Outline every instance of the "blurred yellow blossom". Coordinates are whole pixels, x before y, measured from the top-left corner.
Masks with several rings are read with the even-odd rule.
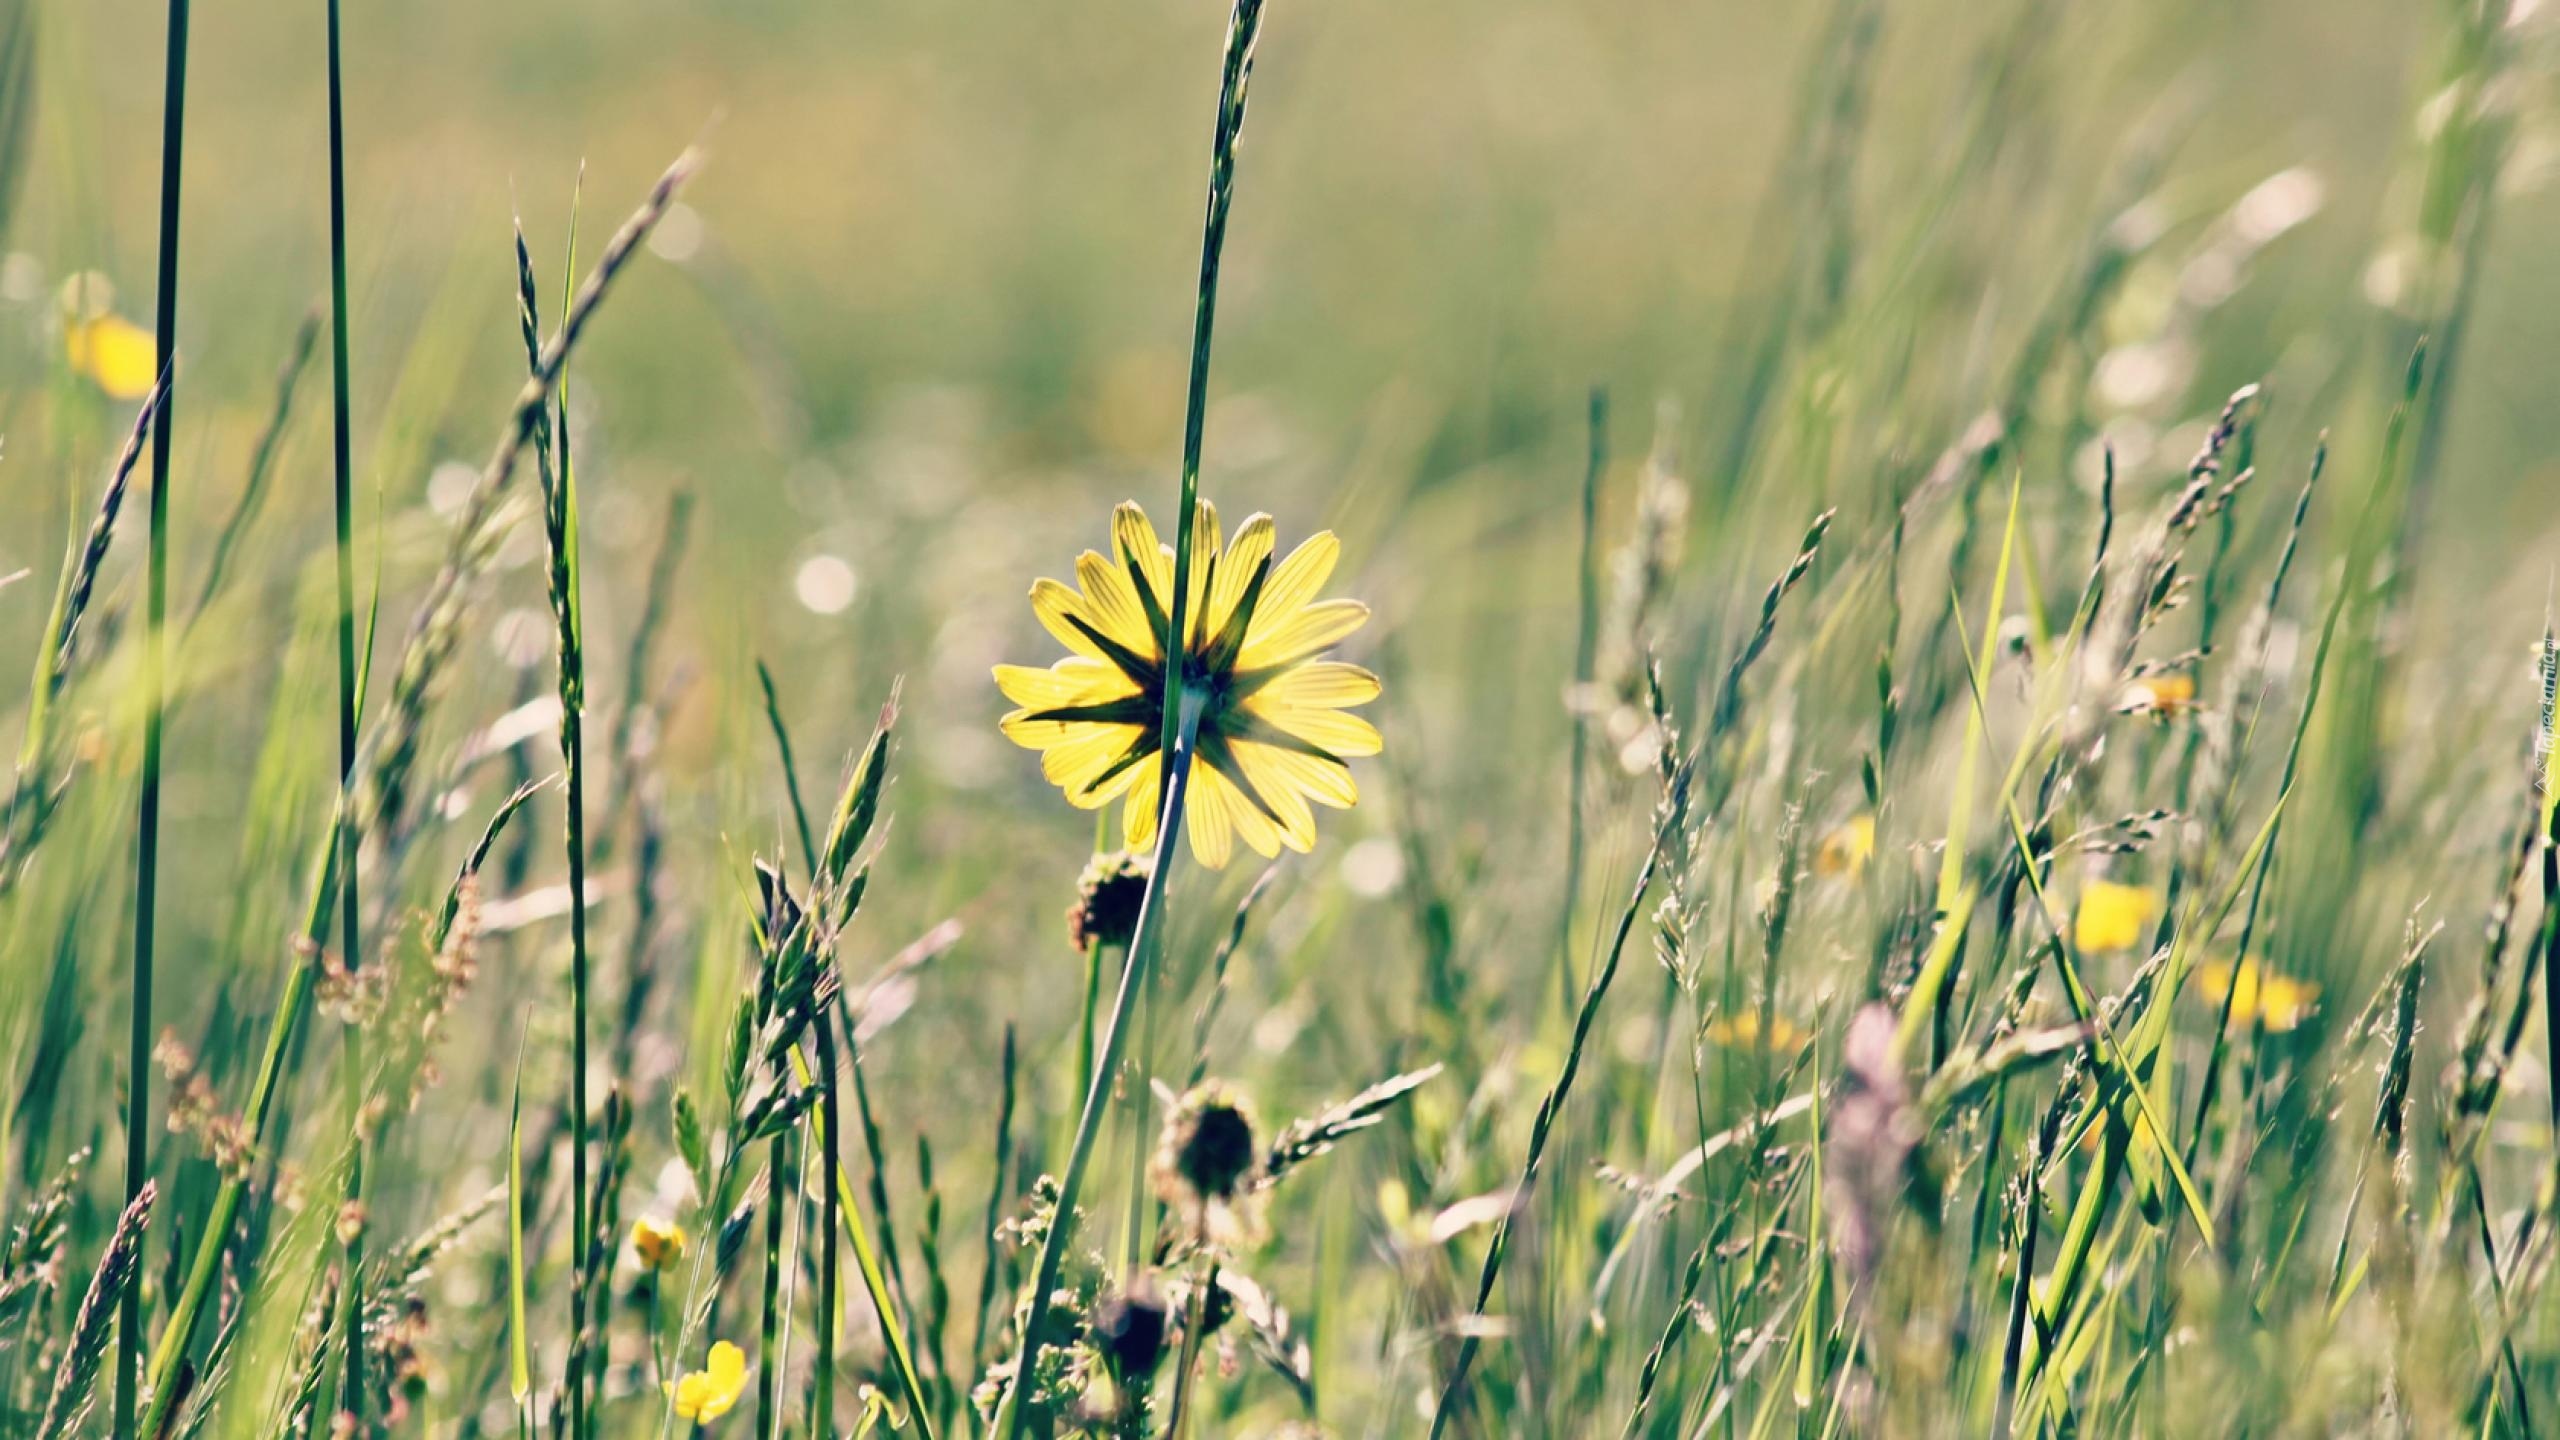
[[[2162,905],[2161,897],[2147,888],[2099,879],[2090,883],[2082,892],[2074,924],[2074,944],[2085,951],[2110,951],[2128,949],[2142,943],[2145,928],[2159,915]]]
[[[679,1381],[663,1383],[679,1418],[700,1425],[728,1413],[744,1391],[747,1373],[742,1350],[731,1342],[721,1340],[710,1349],[705,1370],[685,1373]]]
[[[2137,679],[2127,687],[2122,708],[2129,713],[2148,715],[2161,720],[2176,718],[2196,709],[2198,691],[2194,677],[2185,674],[2163,673]]]
[[[1795,1051],[1811,1038],[1808,1031],[1784,1015],[1770,1013],[1765,1037],[1762,1026],[1762,1013],[1757,1009],[1745,1009],[1716,1018],[1706,1026],[1705,1037],[1711,1043],[1724,1048],[1765,1050],[1774,1053]]]
[[[2205,997],[2218,1007],[2230,996],[2231,1017],[2235,1025],[2261,1021],[2271,1033],[2295,1029],[2317,1009],[2321,989],[2316,983],[2300,980],[2266,968],[2254,955],[2241,963],[2237,971],[2237,994],[2233,994],[2234,966],[2226,961],[2209,962],[2198,969],[2198,983]]]
[[[632,1245],[644,1269],[662,1272],[681,1259],[686,1249],[688,1235],[679,1224],[642,1217],[632,1223],[630,1235]]]
[[[109,396],[121,400],[138,399],[151,391],[158,375],[157,346],[152,334],[111,312],[69,319],[65,324],[66,357],[72,370],[92,381]]]
[[[1828,877],[1853,877],[1862,871],[1876,848],[1876,824],[1874,815],[1861,813],[1842,824],[1823,838],[1815,854],[1813,868],[1817,875]]]

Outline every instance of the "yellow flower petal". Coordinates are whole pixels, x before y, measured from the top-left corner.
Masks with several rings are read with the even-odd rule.
[[[1043,751],[1084,738],[1098,728],[1105,728],[1105,722],[1035,719],[1033,710],[1015,710],[999,720],[999,731],[1025,748]]]
[[[1080,619],[1098,631],[1108,632],[1079,592],[1053,579],[1043,578],[1034,583],[1030,596],[1034,613],[1046,630],[1064,646],[1080,655],[1099,661],[1108,661],[1107,653],[1072,622]]]
[[[1280,828],[1256,806],[1252,797],[1245,794],[1221,774],[1218,781],[1227,787],[1229,814],[1239,836],[1247,846],[1266,859],[1276,858],[1283,843]]]
[[[1019,706],[1037,710],[1103,703],[1137,694],[1137,685],[1115,666],[1088,658],[1070,657],[1046,669],[1013,665],[995,665],[994,678],[1002,694]]]
[[[1290,754],[1265,745],[1238,743],[1229,748],[1246,781],[1279,819],[1278,840],[1300,854],[1311,850],[1315,835],[1314,819],[1304,790],[1283,762]]]
[[[1133,502],[1123,502],[1114,512],[1113,532],[1116,555],[1125,572],[1140,577],[1157,606],[1170,608],[1172,558],[1168,547],[1163,545],[1143,511]]]
[[[1042,751],[1042,775],[1063,790],[1070,803],[1081,809],[1097,808],[1126,789],[1134,766],[1124,767],[1115,775],[1110,771],[1141,738],[1141,727],[1134,725],[1086,725],[1074,727],[1082,733]]]
[[[1192,556],[1188,581],[1188,600],[1185,612],[1189,633],[1188,646],[1196,650],[1203,642],[1206,631],[1207,598],[1221,549],[1219,522],[1215,506],[1206,500],[1198,504],[1192,538]]]
[[[1335,568],[1339,554],[1339,540],[1328,530],[1307,538],[1273,569],[1248,630],[1248,643],[1277,629],[1311,601]]]
[[[2109,951],[2129,949],[2143,942],[2145,928],[2159,915],[2163,901],[2155,892],[2139,886],[2100,880],[2091,882],[2082,893],[2074,925],[2074,944],[2084,951]]]
[[[1211,640],[1223,634],[1256,573],[1270,557],[1276,542],[1274,522],[1268,514],[1257,513],[1247,520],[1220,561],[1207,611],[1207,622],[1202,633]]]
[[[1261,774],[1270,774],[1277,786],[1335,809],[1349,809],[1357,803],[1358,789],[1346,765],[1287,748],[1250,741],[1234,741],[1233,748],[1259,786]]]
[[[156,340],[152,334],[112,313],[69,322],[64,333],[69,366],[115,399],[133,400],[151,392],[159,372]]]
[[[1077,560],[1077,574],[1089,614],[1099,631],[1137,655],[1152,659],[1160,653],[1159,637],[1148,623],[1134,587],[1126,573],[1094,551],[1085,551]]]
[[[743,1394],[748,1373],[743,1352],[736,1344],[721,1340],[710,1349],[704,1370],[686,1373],[676,1382],[662,1382],[662,1389],[667,1394],[679,1419],[703,1425],[728,1413]]]
[[[1208,869],[1223,869],[1231,857],[1233,836],[1228,798],[1232,792],[1221,777],[1206,766],[1194,766],[1185,807],[1185,820],[1194,857]]]
[[[1320,652],[1357,630],[1371,615],[1367,605],[1355,600],[1332,600],[1304,606],[1265,634],[1250,635],[1237,663],[1239,670],[1249,671],[1283,664]]]
[[[1257,709],[1255,713],[1280,730],[1318,747],[1337,757],[1375,756],[1383,746],[1376,728],[1358,717],[1331,709],[1313,708]]]
[[[1378,677],[1363,668],[1339,662],[1313,662],[1295,666],[1266,685],[1247,701],[1247,708],[1264,712],[1308,708],[1328,709],[1362,705],[1377,698],[1382,691]]]
[[[1158,755],[1134,767],[1138,772],[1126,793],[1123,818],[1125,846],[1134,851],[1145,849],[1153,839],[1162,805],[1161,787],[1162,757]]]

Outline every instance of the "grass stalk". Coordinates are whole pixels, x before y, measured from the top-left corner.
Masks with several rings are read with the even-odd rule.
[[[65,1440],[76,1431],[85,1412],[116,1308],[125,1296],[136,1290],[143,1264],[143,1238],[157,1194],[157,1186],[149,1181],[119,1218],[76,1317],[67,1349],[34,1440]]]
[[[1149,876],[1114,1004],[1060,1180],[1059,1200],[1036,1264],[1018,1361],[993,1433],[1015,1440],[1030,1434],[1031,1407],[1023,1403],[1023,1389],[1035,1376],[1049,1309],[1074,1228],[1075,1208],[1109,1102],[1112,1082],[1133,1031],[1138,1000],[1154,955],[1160,945],[1165,883],[1177,854],[1199,714],[1197,696],[1189,700],[1167,762],[1163,807]],[[1175,615],[1179,620],[1182,591],[1178,589]]]
[[[136,416],[135,425],[112,468],[87,532],[67,554],[30,679],[28,707],[19,758],[4,814],[0,814],[0,898],[12,892],[29,853],[42,839],[57,798],[49,770],[54,708],[76,662],[76,642],[129,491],[130,481],[167,390],[168,378],[164,373]]]
[[[267,420],[252,449],[241,490],[214,541],[197,597],[181,630],[190,633],[220,592],[237,546],[259,510],[267,492],[267,483],[281,454],[300,381],[318,341],[320,318],[316,311],[305,316],[295,332],[276,377],[274,396]]]
[[[801,1189],[797,1168],[792,1159],[792,1136],[786,1133],[768,1142],[768,1182],[765,1199],[757,1381],[756,1435],[762,1440],[777,1440],[783,1434],[779,1379],[787,1359],[781,1314],[786,1207],[798,1205]]]
[[[1570,725],[1564,894],[1559,913],[1558,970],[1560,1003],[1570,1007],[1575,984],[1572,934],[1579,898],[1585,847],[1586,761],[1588,745],[1590,692],[1595,680],[1600,594],[1597,530],[1598,497],[1607,461],[1607,393],[1595,386],[1589,397],[1587,458],[1581,492],[1577,624]]]
[[[811,1435],[825,1437],[834,1436],[833,1413],[836,1364],[842,1309],[838,1296],[842,1210],[846,1203],[845,1188],[841,1183],[822,1186],[822,1229],[818,1308],[818,1330]],[[821,1161],[825,1175],[841,1178],[841,1079],[831,1007],[819,1005],[814,1017],[822,1123],[820,1130]],[[911,1392],[910,1402],[922,1407],[927,1403],[923,1394]],[[894,1236],[883,1230],[882,1245],[894,1248]]]
[[[982,1263],[970,1342],[965,1359],[971,1372],[981,1362],[998,1289],[998,1276],[1002,1267],[998,1232],[1005,1205],[1006,1183],[1013,1164],[1013,1125],[1016,1096],[1017,1041],[1013,1024],[1005,1026],[1001,1065],[1001,1099],[996,1122],[988,1197],[981,1233]],[[1089,1073],[1084,1083],[1089,1087]]]
[[[132,934],[124,1196],[128,1210],[139,1202],[147,1181],[151,1119],[150,1052],[152,1047],[158,845],[161,812],[169,487],[173,394],[163,393],[153,434],[152,482],[149,507],[145,629],[141,678],[144,736],[135,854],[134,930]],[[177,342],[176,319],[190,0],[169,0],[166,15],[157,277],[155,296],[155,358],[164,383],[172,371]],[[113,1422],[115,1440],[131,1440],[134,1432],[142,1323],[140,1287],[126,1286],[120,1306]]]
[[[1186,673],[1193,546],[1218,280],[1254,54],[1261,29],[1262,0],[1235,0],[1227,29],[1197,286],[1174,550],[1173,592],[1161,648],[1167,660],[1160,735],[1163,805],[1151,867],[1109,1025],[1094,1063],[1061,1182],[1056,1214],[1041,1246],[1015,1373],[994,1429],[1008,1440],[1023,1440],[1032,1408],[1023,1403],[1024,1388],[1035,1380],[1048,1309],[1072,1234],[1085,1174],[1109,1101],[1110,1079],[1126,1051],[1135,1011],[1148,985],[1161,936],[1166,884],[1176,855],[1201,709],[1201,698],[1188,690]]]
[[[351,531],[351,426],[341,25],[340,0],[326,0],[333,431],[333,487],[337,646],[338,806],[337,841],[341,848],[339,898],[341,959],[351,976],[361,964],[359,883],[351,809],[347,802],[356,772],[358,686]],[[345,1225],[342,1339],[344,1375],[340,1410],[362,1432],[365,1388],[362,1267],[365,1225]],[[347,1202],[352,1213],[363,1214],[365,1187],[365,1087],[363,1028],[346,1028],[345,1079],[351,1125]]]
[[[587,941],[587,863],[583,713],[585,666],[580,595],[579,514],[567,423],[567,374],[563,363],[550,405],[538,407],[533,431],[538,473],[543,483],[544,531],[548,555],[547,588],[556,628],[557,689],[560,702],[558,737],[565,777],[564,846],[569,892],[572,1034],[570,1101],[573,1269],[566,1381],[570,1440],[583,1440],[592,1432],[591,1399],[585,1377],[592,1240],[588,1187],[590,1155],[588,1079],[590,1039],[590,963]],[[521,330],[529,368],[538,375],[542,359],[538,294],[521,225],[516,232]],[[573,208],[568,255],[574,273],[575,221]]]

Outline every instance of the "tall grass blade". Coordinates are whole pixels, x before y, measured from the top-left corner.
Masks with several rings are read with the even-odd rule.
[[[151,1127],[150,1051],[153,1041],[157,879],[162,793],[164,675],[173,394],[163,394],[154,431],[149,517],[144,648],[140,685],[144,735],[136,835],[127,1086],[125,1196],[128,1209],[139,1201],[146,1181]],[[165,379],[173,373],[177,344],[178,277],[190,0],[169,0],[166,11],[166,54],[163,89],[159,223],[154,336],[156,368]],[[127,1287],[120,1312],[113,1433],[120,1440],[134,1435],[137,1372],[142,1344],[139,1288]]]

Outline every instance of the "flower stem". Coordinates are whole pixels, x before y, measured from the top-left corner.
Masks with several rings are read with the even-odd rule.
[[[137,826],[125,1168],[127,1208],[139,1199],[148,1166],[148,1138],[151,1133],[149,1068],[152,1040],[156,881],[161,787],[164,639],[167,579],[168,490],[171,454],[170,416],[175,396],[164,391],[153,436],[153,466],[149,504],[144,651],[141,672],[144,714],[144,744]],[[170,0],[167,10],[155,338],[156,369],[167,387],[175,344],[184,109],[190,8],[187,0]],[[135,1435],[136,1383],[143,1335],[142,1286],[128,1286],[120,1303],[112,1434],[123,1440]]]
[[[1044,1239],[1031,1289],[1019,1360],[994,1433],[1016,1440],[1028,1433],[1028,1410],[1022,1402],[1024,1388],[1033,1378],[1052,1296],[1072,1234],[1076,1204],[1110,1098],[1112,1080],[1134,1026],[1134,1013],[1160,946],[1164,890],[1179,839],[1200,707],[1195,695],[1177,718],[1176,745],[1168,752],[1163,805],[1151,867],[1101,1055],[1094,1066],[1059,1189],[1055,1214]]]
[[[791,1134],[777,1135],[769,1144],[769,1180],[764,1208],[764,1246],[756,1434],[760,1440],[780,1440],[782,1424],[778,1379],[786,1350],[781,1328],[785,1206],[798,1206],[803,1191],[790,1152]]]
[[[1149,1214],[1147,1175],[1149,1140],[1146,1118],[1152,1087],[1149,1065],[1155,1049],[1157,1002],[1152,974],[1139,1001],[1139,1037],[1127,1068],[1126,1091],[1128,1098],[1129,1182],[1124,1236],[1123,1271],[1132,1276],[1142,1267],[1146,1251]]]
[[[1113,947],[1097,942],[1088,949],[1084,1000],[1080,1025],[1076,1082],[1078,1094],[1090,1088],[1094,1072],[1094,1050],[1103,974],[1106,970],[1108,954]]]
[[[1217,283],[1253,56],[1261,26],[1262,0],[1234,0],[1225,46],[1198,281],[1176,530],[1173,583],[1161,653],[1166,659],[1160,752],[1164,757],[1163,802],[1152,863],[1103,1047],[1087,1078],[1086,1096],[1033,1282],[1016,1371],[993,1432],[1017,1440],[1026,1433],[1029,1410],[1022,1402],[1025,1387],[1033,1381],[1050,1301],[1074,1227],[1076,1203],[1109,1100],[1111,1080],[1126,1047],[1138,999],[1146,989],[1160,941],[1164,892],[1177,849],[1201,707],[1200,697],[1185,685],[1193,549]]]
[[[845,1197],[843,1185],[829,1184],[822,1191],[822,1234],[814,1408],[811,1435],[832,1440],[835,1364],[841,1308],[838,1298],[839,1263],[839,1229]],[[820,1138],[823,1171],[830,1177],[841,1177],[840,1068],[838,1064],[832,1014],[824,1005],[818,1006],[814,1025],[819,1066],[820,1102],[823,1120]],[[921,1413],[924,1402],[921,1392],[909,1395]],[[884,1238],[893,1246],[884,1226]]]

